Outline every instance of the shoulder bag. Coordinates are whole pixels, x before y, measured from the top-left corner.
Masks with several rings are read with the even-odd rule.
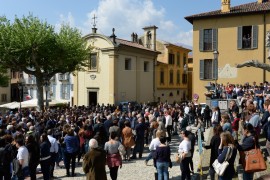
[[[175,158],[176,163],[180,164],[182,160],[182,155],[181,154],[177,154],[176,153]]]
[[[252,150],[246,151],[244,153],[245,157],[243,163],[244,170],[249,173],[262,171],[266,170],[266,164],[260,149],[257,149],[256,145],[256,141],[255,144],[255,149],[250,149]]]
[[[215,171],[219,176],[223,176],[225,171],[229,164],[228,161],[231,158],[233,150],[231,147],[228,147],[228,148],[225,159],[223,163],[219,163],[217,158],[212,165]]]

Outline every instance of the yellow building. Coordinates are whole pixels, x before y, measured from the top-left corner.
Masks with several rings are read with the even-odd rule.
[[[192,93],[188,91],[188,73],[192,74],[188,70],[184,71],[184,65],[188,66],[188,54],[191,50],[178,45],[163,41],[157,40],[156,45],[156,50],[162,53],[158,55],[156,69],[156,93],[157,101],[173,103],[175,101],[177,102],[189,99],[189,95]]]
[[[92,49],[91,55],[89,57],[90,64],[91,64],[86,72],[77,72],[77,73],[74,79],[74,105],[90,105],[99,103],[110,104],[116,104],[122,101],[136,101],[140,103],[155,100],[154,74],[154,66],[158,53],[153,45],[155,41],[156,27],[149,27],[145,29],[146,33],[145,41],[148,46],[148,48],[140,44],[137,35],[133,33],[131,41],[116,38],[113,28],[113,33],[110,37],[99,34],[96,31],[94,27],[92,33],[85,36],[85,38],[88,44]]]
[[[267,48],[265,45],[266,32],[270,30],[270,2],[263,0],[257,0],[259,1],[232,7],[230,5],[230,0],[221,0],[221,9],[219,10],[193,15],[184,18],[193,25],[193,93],[197,93],[200,97],[199,101],[204,103],[207,99],[203,94],[207,91],[205,87],[209,82],[215,83],[214,82],[226,84],[228,83],[237,84],[243,84],[247,82],[257,82],[257,84],[266,81],[270,81],[269,73],[261,69],[249,67],[238,69],[234,66],[248,60],[257,60],[263,63],[269,63],[267,57]],[[215,50],[220,54],[216,60],[213,54]]]

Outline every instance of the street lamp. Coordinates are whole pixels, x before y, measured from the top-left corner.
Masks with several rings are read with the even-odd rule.
[[[46,110],[49,106],[48,95],[48,93],[50,90],[50,83],[46,78],[45,83],[45,90],[46,104]]]
[[[217,87],[218,73],[218,60],[219,52],[216,50],[214,50],[213,54],[214,58],[213,65],[213,78],[215,81],[215,97],[217,97]]]
[[[21,112],[21,103],[23,99],[22,97],[24,85],[25,85],[25,81],[23,77],[20,77],[18,82],[17,80],[18,90],[19,88],[19,94],[20,108],[20,114]]]

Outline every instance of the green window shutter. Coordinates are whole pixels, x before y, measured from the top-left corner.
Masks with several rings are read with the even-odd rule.
[[[213,61],[213,68],[212,73],[213,71],[213,76],[212,76],[214,80],[217,80],[218,78],[218,61],[219,60],[215,59]]]
[[[211,30],[213,31],[213,39],[212,37],[213,41],[212,43],[213,47],[213,51],[218,49],[218,30],[216,29]]]
[[[258,49],[258,27],[259,26],[256,25],[252,26],[252,48],[256,49],[257,47]]]
[[[204,36],[204,30],[203,29],[199,31],[199,49],[201,52],[204,51],[204,39],[203,34]]]
[[[63,84],[60,84],[60,99],[63,99]]]
[[[200,60],[200,78],[201,80],[204,79],[204,60]]]
[[[71,87],[70,89],[71,85],[69,84],[67,84],[67,95],[66,99],[69,100],[70,99],[70,95]]]
[[[237,36],[238,34],[237,41],[237,47],[238,49],[242,49],[243,38],[242,31],[242,27],[238,27],[238,31]]]

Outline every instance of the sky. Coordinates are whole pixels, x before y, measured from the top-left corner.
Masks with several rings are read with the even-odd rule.
[[[112,34],[112,28],[115,28],[115,33],[118,38],[130,40],[130,36],[132,32],[136,32],[139,36],[143,34],[142,28],[146,26],[154,25],[158,27],[157,34],[157,38],[165,41],[187,45],[187,47],[192,46],[192,24],[185,20],[184,17],[204,12],[215,10],[219,10],[221,7],[221,0],[76,0],[0,0],[0,16],[5,16],[12,21],[15,16],[20,17],[32,14],[42,20],[46,20],[50,24],[54,25],[58,31],[62,23],[67,23],[71,26],[80,29],[82,36],[91,33],[91,29],[93,26],[93,19],[94,13],[97,17],[96,27],[98,28],[97,32],[104,35],[109,36]],[[231,0],[231,6],[253,2],[257,0]]]

